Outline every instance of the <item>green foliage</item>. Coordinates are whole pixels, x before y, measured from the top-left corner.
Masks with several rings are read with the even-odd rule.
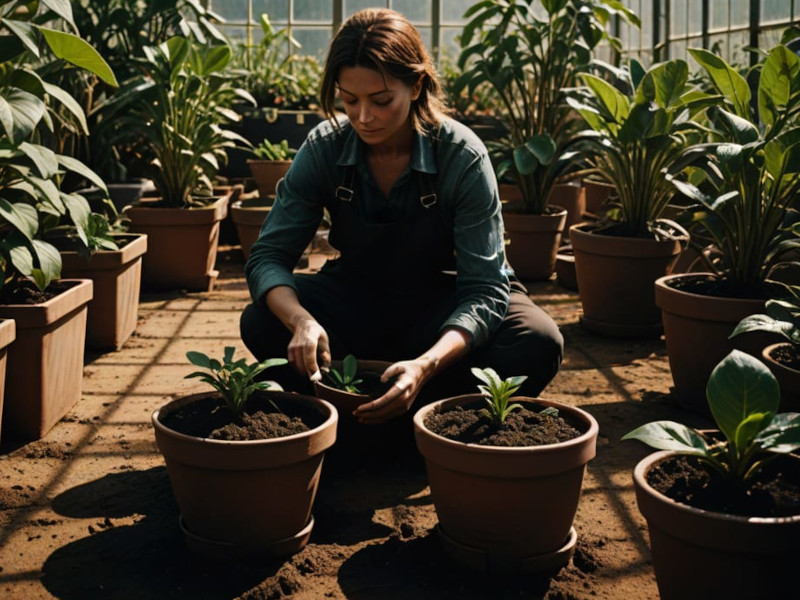
[[[749,315],[740,321],[730,336],[732,338],[743,333],[754,331],[762,331],[779,335],[796,347],[800,348],[800,286],[792,285],[785,285],[788,296],[784,298],[768,300],[765,305],[765,313]]]
[[[469,97],[487,85],[494,89],[502,106],[499,112],[509,131],[507,138],[490,146],[499,178],[509,174],[522,190],[526,214],[545,214],[552,186],[578,164],[570,142],[578,124],[565,100],[565,89],[575,85],[577,74],[586,70],[590,64],[593,51],[603,40],[618,48],[620,42],[606,33],[611,19],[639,25],[636,16],[619,2],[612,0],[482,0],[469,8],[465,14],[468,19],[460,39],[462,50],[457,64],[464,71],[453,87],[455,94],[467,88]]]
[[[586,152],[591,167],[584,173],[614,186],[615,201],[606,216],[621,234],[631,237],[659,237],[672,234],[675,225],[666,227],[658,221],[675,192],[668,175],[678,173],[685,165],[679,161],[683,152],[689,145],[702,139],[703,131],[691,118],[713,101],[712,97],[688,86],[688,64],[682,60],[673,60],[653,66],[646,71],[634,60],[626,69],[617,70],[614,84],[596,75],[583,73],[579,76],[584,85],[569,99],[569,103],[582,117],[590,129],[577,137],[590,148]]]
[[[355,356],[351,355],[347,355],[342,362],[342,369],[340,371],[332,367],[325,374],[326,382],[333,387],[351,393],[360,394],[359,384],[363,383],[363,379],[357,378],[358,366]]]
[[[0,17],[7,33],[3,38],[0,68],[0,211],[0,288],[30,280],[43,290],[61,274],[61,258],[56,248],[41,238],[49,224],[62,219],[71,221],[80,240],[86,245],[90,211],[87,200],[78,194],[68,194],[61,190],[62,178],[71,171],[105,191],[105,183],[83,163],[43,143],[52,136],[55,122],[62,113],[68,114],[82,131],[87,132],[86,117],[79,103],[67,91],[45,79],[42,74],[53,70],[78,68],[89,71],[110,85],[116,85],[114,74],[100,55],[77,34],[69,1],[52,1],[35,3],[16,0],[0,2]]]
[[[189,351],[186,355],[189,361],[193,364],[206,370],[204,371],[195,371],[184,378],[199,378],[221,394],[224,399],[226,405],[233,414],[237,416],[241,414],[248,399],[253,392],[264,390],[273,390],[282,391],[280,385],[273,381],[258,381],[254,379],[269,367],[287,364],[288,360],[280,358],[268,359],[264,361],[248,364],[244,357],[234,361],[235,347],[225,347],[222,362],[197,351]]]
[[[256,157],[267,160],[276,161],[282,161],[291,160],[297,155],[297,150],[289,147],[288,141],[284,139],[277,143],[271,143],[268,139],[264,139],[253,151]]]
[[[688,148],[682,161],[689,169],[687,178],[672,179],[677,189],[695,203],[689,211],[692,236],[701,251],[706,243],[716,248],[716,257],[709,265],[739,296],[758,294],[773,270],[786,261],[785,257],[800,246],[800,214],[794,207],[800,188],[800,128],[797,123],[800,112],[800,58],[781,44],[770,50],[760,67],[756,99],[759,111],[753,110],[750,86],[745,78],[721,58],[705,50],[690,49],[693,58],[700,64],[717,96],[717,105],[708,109],[710,140]]]
[[[492,420],[496,425],[501,425],[511,412],[521,407],[519,403],[509,404],[510,399],[518,390],[522,383],[526,380],[528,376],[520,376],[512,377],[502,380],[494,370],[490,368],[481,369],[472,367],[471,371],[473,375],[483,382],[478,388],[485,398],[488,406],[487,412]]]
[[[673,451],[696,456],[715,471],[745,487],[765,464],[779,455],[792,452],[800,447],[800,413],[777,413],[780,402],[780,389],[777,381],[768,368],[755,358],[741,351],[734,350],[713,369],[706,388],[708,403],[713,417],[725,441],[717,441],[694,429],[673,421],[657,421],[640,426],[627,434],[621,439],[636,439],[656,449]]]

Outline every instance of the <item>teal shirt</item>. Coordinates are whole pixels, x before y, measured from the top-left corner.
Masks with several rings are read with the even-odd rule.
[[[502,215],[495,174],[483,142],[467,127],[453,119],[444,119],[435,145],[425,136],[415,132],[409,166],[394,185],[388,198],[380,192],[366,164],[364,144],[345,119],[339,131],[328,121],[322,122],[311,131],[277,190],[276,200],[251,251],[244,270],[253,301],[263,303],[266,292],[274,287],[284,285],[296,288],[292,271],[322,220],[324,203],[334,196],[345,165],[355,165],[359,185],[355,200],[357,210],[368,223],[388,219],[406,203],[419,201],[418,185],[413,184],[416,170],[431,174],[445,226],[452,229],[456,260],[456,283],[458,306],[440,328],[454,327],[469,333],[473,346],[482,345],[504,318],[508,306],[510,269],[505,260]]]

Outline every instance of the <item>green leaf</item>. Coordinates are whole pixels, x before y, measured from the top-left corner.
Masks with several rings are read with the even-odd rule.
[[[345,383],[349,383],[353,381],[357,372],[357,360],[354,355],[350,354],[344,358],[342,362],[342,366],[343,378]]]
[[[785,453],[792,452],[800,447],[800,413],[791,412],[776,414],[768,427],[759,434],[756,441],[763,449],[779,453]]]
[[[688,77],[688,66],[684,60],[672,60],[655,67],[648,71],[642,80],[635,96],[635,103],[640,104],[652,102],[662,108],[666,108],[680,102]]]
[[[76,120],[81,130],[85,135],[89,135],[89,131],[85,114],[81,106],[73,97],[69,92],[55,85],[44,81],[44,88],[49,96],[57,100]]]
[[[623,436],[622,440],[634,439],[642,442],[653,448],[661,450],[668,450],[697,455],[706,455],[708,451],[708,445],[705,440],[697,431],[682,424],[673,421],[663,420],[649,423],[636,428]]]
[[[107,194],[107,187],[105,181],[90,168],[80,161],[70,156],[64,155],[55,155],[60,165],[69,170],[79,175],[84,177]]]
[[[779,113],[784,112],[792,94],[793,82],[796,82],[800,71],[800,59],[784,46],[778,45],[771,50],[761,70],[758,91],[759,116],[766,125],[773,125]],[[800,90],[795,89],[795,96]]]
[[[27,204],[19,203],[11,203],[0,196],[0,217],[9,223],[21,234],[29,240],[33,239],[38,228],[38,214],[35,208]]]
[[[70,0],[41,0],[42,4],[54,12],[69,23],[74,25],[74,21],[72,8]]]
[[[751,92],[746,80],[719,56],[703,49],[689,48],[689,52],[696,61],[706,70],[714,87],[732,103],[737,116],[750,120],[750,106]]]
[[[120,86],[110,67],[100,54],[88,43],[76,35],[43,27],[39,27],[53,53],[58,57],[86,70],[96,75],[107,84],[116,87]]]
[[[748,448],[762,430],[768,426],[775,414],[767,411],[767,413],[754,413],[748,414],[746,418],[740,422],[736,429],[734,436],[734,447],[738,449],[744,449]]]
[[[22,43],[27,50],[32,53],[35,57],[39,58],[40,54],[34,26],[26,22],[13,19],[0,19],[0,23],[8,28]]]
[[[42,179],[51,179],[57,175],[58,171],[58,163],[55,152],[44,146],[24,142],[19,146],[19,150],[32,161]]]
[[[35,239],[32,242],[34,253],[38,261],[38,269],[34,269],[31,274],[40,289],[44,289],[54,280],[60,278],[61,274],[62,262],[59,250],[50,244],[41,240]]]
[[[581,74],[580,77],[593,93],[595,98],[606,114],[605,117],[616,123],[621,124],[627,119],[630,111],[630,107],[628,99],[618,90],[606,81],[596,76],[589,74]]]
[[[735,443],[737,430],[740,424],[751,416],[761,413],[776,413],[780,403],[780,389],[776,379],[765,365],[751,355],[734,349],[713,370],[708,381],[706,391],[709,407],[717,425],[731,444]]]
[[[209,368],[211,363],[209,357],[201,352],[195,351],[188,351],[186,354],[187,359],[193,364],[200,367]]]
[[[29,138],[44,115],[46,107],[43,101],[34,95],[18,88],[11,88],[4,96],[5,105],[0,110],[3,114],[3,125],[5,132],[14,144],[18,144]],[[12,118],[12,131],[6,129],[9,110]]]

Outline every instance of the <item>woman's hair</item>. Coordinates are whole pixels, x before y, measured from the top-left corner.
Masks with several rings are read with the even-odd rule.
[[[436,70],[416,28],[401,14],[390,9],[370,8],[356,12],[344,22],[330,43],[320,90],[321,106],[326,116],[336,124],[335,96],[340,70],[344,67],[362,67],[372,69],[384,76],[392,76],[410,87],[420,81],[421,89],[418,99],[412,103],[411,113],[413,127],[422,133],[434,130],[448,111],[443,102],[443,93]]]

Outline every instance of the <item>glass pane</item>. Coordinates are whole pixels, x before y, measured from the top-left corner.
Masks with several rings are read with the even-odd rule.
[[[710,5],[710,25],[712,29],[723,27],[727,27],[728,21],[728,6],[727,2],[712,2]]]
[[[750,53],[744,50],[749,44],[749,33],[745,31],[743,32],[732,32],[729,36],[730,55],[728,63],[740,67],[745,67],[749,65]]]
[[[461,28],[443,27],[440,31],[441,36],[440,45],[440,58],[448,61],[454,63],[457,61],[460,50],[460,46],[457,38],[461,33]]]
[[[418,26],[417,29],[418,29],[423,43],[426,47],[432,58],[434,56],[433,49],[432,28],[428,27]]]
[[[344,17],[346,18],[361,9],[372,7],[388,7],[389,3],[389,0],[343,0],[344,8]]]
[[[730,60],[729,52],[728,35],[726,34],[720,34],[718,35],[713,35],[709,36],[709,49],[717,54],[726,60],[726,62]],[[695,70],[699,69],[699,65],[691,59],[690,69]]]
[[[405,16],[410,21],[414,23],[430,23],[431,19],[431,0],[392,0],[392,8]]]
[[[209,3],[209,7],[215,12],[224,18],[228,21],[247,21],[248,11],[248,0],[215,0]]]
[[[789,18],[791,10],[790,2],[786,2],[786,0],[761,0],[761,16],[762,22],[769,22]]]
[[[702,34],[702,2],[688,2],[688,6],[687,33],[692,34]]]
[[[686,0],[673,0],[672,5],[670,19],[670,33],[671,37],[676,37],[683,36],[687,30],[687,25]]]
[[[313,56],[323,62],[331,36],[330,29],[324,28],[307,28],[296,26],[291,29],[295,38],[301,44],[301,48],[295,51],[300,54]]]
[[[293,20],[331,22],[333,18],[333,6],[331,1],[325,2],[321,2],[318,0],[294,0],[294,11]]]
[[[288,22],[289,14],[289,3],[285,0],[252,0],[253,19],[258,22],[261,14],[267,12],[272,22]]]
[[[221,26],[221,30],[232,44],[241,43],[246,43],[247,39],[247,26]]]
[[[450,24],[455,23],[465,23],[463,16],[467,9],[474,4],[474,0],[442,0],[441,13],[442,22]]]
[[[731,0],[730,19],[731,25],[747,26],[749,22],[749,4],[750,0]]]

